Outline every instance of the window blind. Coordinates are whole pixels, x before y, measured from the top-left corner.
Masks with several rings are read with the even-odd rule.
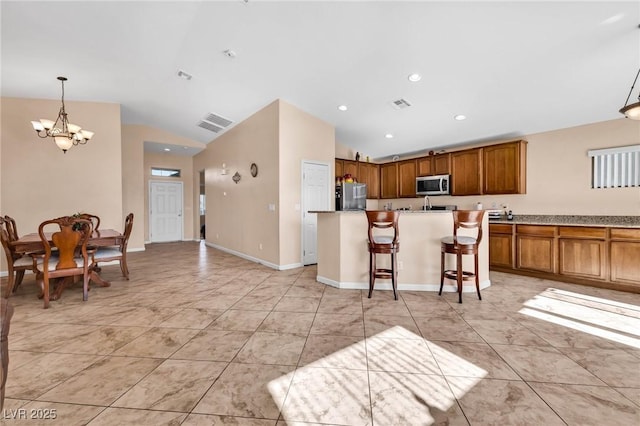
[[[631,145],[631,146],[594,150],[589,150],[588,154],[592,159],[592,188],[640,187],[640,145]]]

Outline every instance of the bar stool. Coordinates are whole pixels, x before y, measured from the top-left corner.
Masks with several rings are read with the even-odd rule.
[[[439,294],[441,296],[445,277],[449,279],[456,280],[459,297],[459,303],[462,303],[462,298],[463,282],[474,279],[479,300],[482,300],[480,290],[478,272],[478,248],[482,238],[482,222],[484,214],[484,210],[453,210],[453,215],[454,227],[452,236],[446,236],[441,239],[441,281]],[[462,270],[462,255],[474,255],[474,271],[472,272]],[[456,270],[445,270],[445,254],[456,254]],[[458,236],[458,228],[477,229],[477,234],[476,238],[465,236]]]
[[[397,300],[397,254],[399,250],[399,236],[398,227],[399,211],[366,211],[368,222],[368,249],[370,257],[369,274],[369,293],[368,298],[371,298],[376,278],[388,279],[392,279],[392,286],[395,300]],[[376,268],[376,254],[391,254],[391,268]],[[374,235],[374,229],[384,229],[386,228],[393,228],[393,235]]]

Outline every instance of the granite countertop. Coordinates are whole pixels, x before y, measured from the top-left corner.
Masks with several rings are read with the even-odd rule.
[[[514,215],[512,220],[507,220],[504,215],[499,219],[490,219],[489,223],[512,224],[551,225],[578,226],[609,227],[619,227],[640,228],[640,216],[599,216],[577,215]]]
[[[451,214],[451,210],[429,210],[425,211],[419,210],[396,210],[403,214],[409,213],[410,214],[418,213],[422,214],[426,213],[430,214],[435,213],[446,213]],[[346,210],[342,211],[309,211],[309,213],[328,213],[347,214],[351,214],[364,213],[366,210]]]

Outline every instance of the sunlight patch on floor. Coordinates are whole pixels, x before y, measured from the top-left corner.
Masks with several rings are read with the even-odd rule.
[[[523,314],[619,343],[640,349],[640,306],[633,305],[567,291],[549,288],[526,302],[519,312]]]
[[[337,351],[270,382],[268,387],[274,401],[278,404],[284,418],[289,422],[313,422],[335,424],[374,424],[379,425],[402,424],[432,424],[457,408],[457,403],[438,365],[444,363],[455,365],[463,376],[471,376],[468,380],[456,381],[465,385],[455,391],[464,394],[488,373],[483,369],[434,344],[429,343],[437,352],[438,364],[424,338],[398,326],[396,326]],[[290,382],[291,384],[283,404],[282,397]]]

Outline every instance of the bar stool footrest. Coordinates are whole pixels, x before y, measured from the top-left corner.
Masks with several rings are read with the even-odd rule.
[[[383,269],[379,268],[374,270],[374,274],[375,278],[390,279],[394,278],[393,277],[393,270],[391,269]]]
[[[471,280],[475,280],[476,274],[473,273],[468,271],[462,271],[462,280],[465,281]],[[445,270],[444,273],[444,277],[449,279],[456,280],[457,280],[457,271],[455,270]]]

